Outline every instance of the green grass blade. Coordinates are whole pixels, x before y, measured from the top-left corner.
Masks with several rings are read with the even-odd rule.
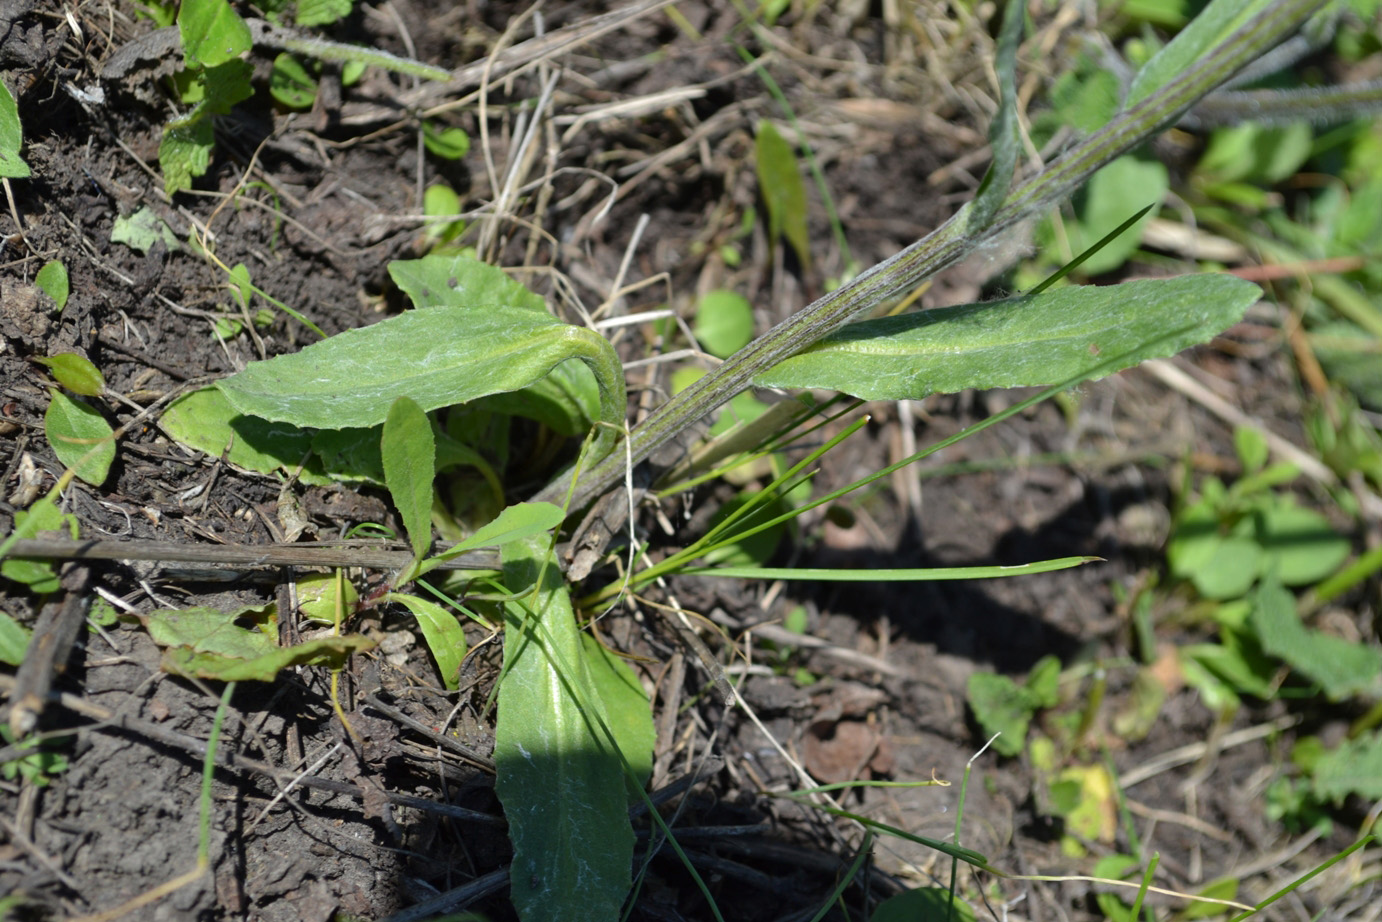
[[[886,582],[984,579],[1043,573],[1072,568],[1086,563],[1103,561],[1100,557],[1082,556],[1055,559],[1013,566],[987,566],[932,568],[875,569],[778,568],[766,567],[712,567],[690,568],[680,571],[685,575],[745,578],[775,580],[858,582]]]

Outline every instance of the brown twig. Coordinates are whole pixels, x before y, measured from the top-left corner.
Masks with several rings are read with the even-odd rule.
[[[245,567],[353,567],[388,570],[405,568],[414,558],[409,551],[387,549],[377,544],[353,544],[346,542],[323,544],[310,543],[251,545],[223,545],[135,540],[94,540],[28,539],[14,542],[7,557],[35,559],[134,560],[201,563]],[[477,550],[440,563],[439,569],[498,569],[497,554]]]

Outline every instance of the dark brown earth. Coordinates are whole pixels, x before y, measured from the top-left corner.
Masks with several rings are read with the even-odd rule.
[[[761,329],[808,302],[842,266],[818,200],[811,215],[816,265],[778,268],[761,228],[744,241],[741,269],[716,256],[755,199],[753,127],[780,111],[733,50],[738,16],[694,0],[676,7],[702,39],[655,11],[509,80],[496,72],[483,117],[474,100],[439,117],[470,132],[473,152],[457,164],[419,157],[415,119],[371,103],[409,90],[407,79],[380,80],[297,116],[274,108],[264,90],[219,123],[211,173],[169,203],[152,168],[169,103],[141,71],[104,83],[105,104],[79,103],[114,52],[152,28],[126,5],[7,3],[0,18],[0,69],[19,103],[32,178],[8,184],[22,238],[6,213],[0,382],[5,489],[0,528],[10,529],[20,467],[36,464],[46,491],[62,471],[42,433],[48,380],[34,358],[70,351],[91,359],[114,391],[141,405],[311,341],[301,325],[281,313],[259,337],[216,341],[210,320],[231,309],[222,269],[186,248],[138,253],[109,240],[115,219],[148,205],[183,238],[208,231],[217,261],[250,266],[255,283],[332,334],[400,309],[385,265],[418,254],[418,182],[450,181],[470,209],[492,199],[481,147],[504,168],[515,131],[513,103],[535,99],[547,74],[557,77],[551,150],[530,176],[553,172],[545,212],[515,211],[550,234],[537,241],[520,222],[501,222],[491,261],[541,269],[523,278],[549,296],[554,269],[591,305],[610,293],[641,215],[650,219],[622,282],[666,278],[626,295],[619,309],[631,313],[668,303],[689,315],[697,292],[729,286],[753,300]],[[1083,388],[1067,409],[1044,403],[859,494],[846,516],[809,513],[778,560],[798,565],[876,567],[1006,564],[1070,555],[1098,555],[1101,564],[1024,579],[891,585],[673,581],[681,603],[721,624],[741,652],[705,633],[723,663],[753,662],[742,692],[769,732],[819,780],[944,778],[952,787],[882,788],[846,798],[850,809],[921,836],[952,838],[964,766],[985,742],[965,707],[965,681],[977,669],[1021,676],[1044,654],[1074,668],[1070,697],[1086,695],[1094,668],[1108,677],[1087,760],[1131,773],[1182,747],[1206,744],[1126,790],[1133,823],[1167,887],[1192,891],[1221,876],[1242,877],[1241,900],[1254,901],[1350,842],[1346,829],[1313,844],[1265,818],[1264,790],[1285,768],[1292,732],[1234,734],[1295,716],[1281,704],[1249,704],[1221,725],[1193,691],[1176,686],[1147,738],[1123,741],[1109,729],[1136,672],[1126,595],[1161,570],[1173,488],[1186,473],[1235,473],[1229,427],[1138,369]],[[507,839],[486,762],[457,755],[452,742],[488,753],[498,649],[473,625],[463,693],[447,695],[406,611],[373,607],[355,625],[381,647],[350,662],[342,693],[364,749],[346,739],[330,704],[328,672],[309,667],[238,687],[219,746],[241,759],[215,774],[210,874],[127,913],[133,919],[421,919],[467,907],[506,920]],[[14,918],[71,918],[111,911],[194,868],[204,745],[221,690],[164,675],[149,637],[134,620],[80,634],[41,726],[64,737],[69,767],[43,787],[11,779],[0,785],[0,893],[24,898]],[[948,7],[839,4],[783,18],[769,65],[804,125],[858,259],[869,266],[941,222],[973,188],[987,103],[987,33]],[[685,846],[727,920],[810,919],[854,856],[859,828],[766,794],[802,786],[793,769],[743,714],[717,704],[695,659],[661,618],[619,610],[604,623],[614,646],[637,654],[659,727],[654,791],[694,776],[701,756],[719,757],[679,802]],[[113,475],[101,489],[74,482],[63,497],[87,536],[248,545],[277,541],[279,482],[179,448],[147,420],[123,435]],[[963,842],[1013,874],[1081,875],[1127,840],[1090,843],[1088,857],[1063,855],[1043,784],[1027,761],[988,753],[976,759],[964,806]],[[100,594],[131,607],[286,603],[287,571],[263,570],[215,584],[184,564],[98,562],[66,565],[71,589],[44,600],[0,584],[4,611],[32,628],[44,607]],[[332,36],[455,68],[534,34],[519,5],[395,2],[353,14]],[[1302,443],[1299,394],[1273,309],[1264,306],[1226,340],[1252,349],[1207,348],[1178,360],[1273,430]],[[845,484],[1022,397],[994,392],[869,407],[873,422],[825,460],[817,490]],[[1035,883],[962,875],[959,884],[985,918],[1063,920],[1096,916],[1090,882]],[[873,854],[868,898],[949,880],[949,860],[922,845],[884,837]],[[712,918],[704,901],[674,857],[657,855],[629,917],[656,920]],[[322,537],[363,521],[396,523],[381,493],[296,487]],[[1328,875],[1271,919],[1329,917],[1351,881]],[[754,641],[751,627],[775,624],[800,605],[820,650]],[[56,257],[70,269],[73,297],[59,317],[32,288],[37,267]],[[576,115],[596,106],[690,87],[700,92],[592,121],[563,138]],[[977,297],[993,268],[969,267],[939,279],[926,303]],[[1155,613],[1170,644],[1198,636],[1176,616],[1186,597],[1164,592]],[[543,9],[546,31],[573,27],[607,8],[578,2]],[[851,918],[863,918],[866,894],[854,886],[844,900]],[[948,473],[939,466],[998,460],[994,470]],[[132,419],[129,403],[99,402],[111,421]],[[729,495],[708,490],[691,501],[702,508]]]

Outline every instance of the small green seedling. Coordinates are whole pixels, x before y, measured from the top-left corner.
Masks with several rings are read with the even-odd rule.
[[[4,83],[0,81],[0,178],[6,179],[17,178],[27,178],[30,174],[30,169],[21,156],[22,140],[22,125],[19,117],[17,104],[9,89]]]
[[[58,260],[51,260],[40,269],[35,278],[35,284],[56,303],[58,310],[62,311],[66,306],[70,293],[70,286],[68,272],[64,264]]]

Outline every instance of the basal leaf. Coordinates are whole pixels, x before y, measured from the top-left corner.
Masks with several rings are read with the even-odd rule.
[[[70,292],[70,285],[68,272],[64,264],[58,260],[51,260],[44,265],[35,276],[35,284],[53,299],[60,311],[65,308]]]
[[[967,685],[967,700],[980,726],[989,734],[1001,734],[993,742],[993,748],[1002,755],[1011,757],[1020,753],[1024,745],[1027,729],[1031,719],[1040,705],[1036,695],[1024,686],[1020,686],[1009,677],[991,673],[976,672],[970,675]]]
[[[275,58],[270,75],[270,91],[275,100],[291,109],[306,109],[311,107],[315,101],[318,90],[317,82],[300,62],[291,53],[283,52]]]
[[[295,22],[298,26],[312,26],[327,25],[337,21],[350,13],[353,0],[299,0],[296,7]]]
[[[791,245],[803,267],[810,267],[810,245],[805,187],[793,149],[769,121],[761,121],[758,127],[755,151],[755,164],[760,190],[769,218],[769,233],[774,245],[779,237],[784,238]]]
[[[142,255],[146,254],[161,240],[170,252],[179,249],[181,245],[177,237],[166,223],[149,206],[144,206],[127,216],[121,216],[114,219],[110,238],[111,242],[124,244]]]
[[[1116,159],[1095,173],[1074,200],[1076,218],[1065,225],[1066,238],[1072,254],[1079,254],[1098,243],[1138,210],[1160,202],[1168,189],[1169,173],[1161,162],[1130,155]],[[1140,246],[1144,229],[1154,216],[1154,208],[1086,259],[1078,269],[1086,276],[1099,275],[1121,266]]]
[[[214,457],[224,457],[232,464],[248,470],[269,474],[279,471],[294,473],[304,464],[298,478],[309,485],[329,485],[333,480],[324,473],[322,463],[313,453],[313,431],[244,415],[230,405],[222,392],[212,386],[188,393],[171,403],[160,418],[160,427],[173,440]]]
[[[165,126],[159,149],[159,163],[164,174],[165,192],[170,195],[191,188],[192,180],[203,175],[209,166],[211,152],[214,142],[214,132],[210,117],[196,117],[194,113],[186,118],[173,121]]]
[[[404,604],[416,618],[425,640],[437,664],[440,675],[447,689],[454,690],[459,687],[459,671],[467,650],[467,641],[462,627],[455,615],[433,602],[413,595],[401,593],[389,593],[384,600]]]
[[[382,423],[393,400],[407,396],[427,411],[529,386],[565,360],[579,359],[591,369],[599,385],[602,422],[593,454],[601,458],[613,445],[622,426],[625,402],[621,365],[610,344],[594,331],[561,322],[546,312],[540,298],[508,279],[501,271],[466,257],[434,257],[390,266],[396,280],[420,305],[419,309],[312,344],[301,351],[254,364],[218,385],[236,408],[249,415],[322,429],[372,426]]]
[[[1300,621],[1293,596],[1283,588],[1276,576],[1268,576],[1259,587],[1250,621],[1264,651],[1281,659],[1298,672],[1320,685],[1330,699],[1337,700],[1376,685],[1382,670],[1382,655],[1376,648],[1306,628]]]
[[[270,606],[242,608],[227,612],[205,607],[197,607],[181,610],[163,609],[140,616],[152,639],[165,649],[161,664],[164,670],[172,674],[227,681],[272,681],[282,669],[297,665],[339,665],[352,653],[371,649],[375,643],[360,635],[329,636],[288,647],[278,647],[276,621]]]
[[[178,22],[183,50],[188,64],[212,67],[237,57],[251,49],[252,39],[249,27],[226,0],[184,0],[179,9]]]
[[[22,663],[32,632],[6,613],[0,611],[0,662],[17,667]]]
[[[478,548],[504,545],[541,535],[560,525],[565,517],[564,510],[552,504],[543,502],[517,503],[504,509],[496,518],[477,529],[472,535],[438,555],[423,562],[419,570],[418,576],[432,569],[440,562]]]
[[[871,922],[945,922],[948,918],[952,922],[973,922],[976,918],[972,908],[957,897],[953,897],[949,889],[940,887],[928,887],[901,892],[882,901],[869,918]]]
[[[1263,570],[1272,569],[1285,586],[1304,586],[1318,582],[1335,571],[1349,555],[1350,543],[1347,537],[1333,530],[1324,515],[1283,500],[1261,509],[1255,518],[1256,538],[1263,550]]]
[[[435,472],[435,443],[431,423],[426,414],[415,402],[405,396],[394,401],[384,422],[380,444],[386,486],[402,519],[414,554],[420,558],[431,542],[431,513]]]
[[[1340,803],[1350,794],[1357,794],[1369,801],[1375,801],[1382,797],[1382,735],[1375,732],[1345,742],[1335,749],[1324,753],[1315,764],[1313,775],[1314,792],[1322,800]]]
[[[50,406],[45,415],[45,433],[59,461],[74,471],[77,477],[94,486],[100,486],[106,479],[116,454],[113,428],[95,408],[70,398],[58,390],[52,390]]]
[[[520,390],[482,398],[474,404],[474,408],[535,420],[560,435],[570,437],[584,433],[600,418],[600,387],[587,365],[577,361],[567,361],[558,365],[546,376]]]
[[[702,298],[697,306],[692,330],[703,349],[716,357],[725,358],[747,345],[753,339],[754,325],[752,306],[746,298],[735,292],[721,289],[709,292]]]
[[[466,255],[430,255],[421,259],[393,261],[387,266],[391,277],[419,308],[438,306],[463,306],[478,309],[493,307],[517,307],[547,314],[546,304],[542,298],[511,278],[500,269]]]
[[[22,124],[18,115],[17,104],[7,85],[0,81],[0,178],[27,178],[30,174],[30,169],[20,154],[22,143]]]
[[[306,574],[295,581],[295,589],[298,609],[303,617],[320,624],[335,624],[339,616],[347,616],[353,611],[358,601],[358,592],[350,580],[339,579],[336,572]]]
[[[66,389],[83,396],[98,396],[104,392],[105,386],[103,375],[87,358],[73,353],[60,353],[54,356],[36,359],[49,368],[55,380]]]
[[[583,656],[591,675],[593,689],[599,696],[618,747],[632,770],[640,787],[646,784],[652,772],[656,733],[649,699],[632,668],[589,633],[580,634],[583,648]]]
[[[573,612],[558,566],[545,538],[538,536],[503,547],[505,584],[514,592],[533,587],[536,593],[505,607],[504,673],[500,683],[495,741],[496,791],[506,812],[514,853],[510,876],[510,898],[523,922],[557,919],[615,922],[630,888],[634,838],[627,812],[627,795],[620,760],[600,725],[609,723],[601,699],[591,690],[591,679]]]
[[[1125,108],[1130,108],[1148,97],[1190,68],[1192,64],[1250,18],[1269,6],[1274,0],[1212,0],[1209,4],[1170,42],[1148,60],[1136,75],[1128,91]]]
[[[764,386],[834,389],[867,399],[916,399],[936,392],[953,392],[972,387],[1045,386],[1089,373],[1108,374],[1152,357],[1165,356],[1204,341],[1238,321],[1260,292],[1256,285],[1228,276],[1203,275],[1132,282],[1117,286],[1055,289],[1033,296],[983,304],[971,304],[861,322],[847,326],[756,378],[755,383]]]

